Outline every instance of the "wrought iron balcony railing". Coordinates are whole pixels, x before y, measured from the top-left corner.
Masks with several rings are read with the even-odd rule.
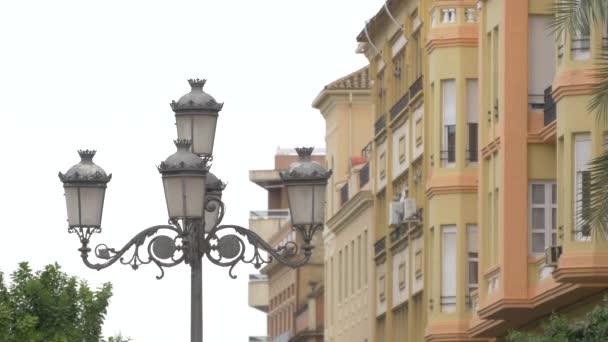
[[[382,237],[382,238],[375,242],[374,247],[375,255],[379,255],[380,254],[386,250],[386,237]]]
[[[456,152],[455,149],[447,149],[449,150],[444,150],[440,151],[441,155],[439,160],[444,161],[450,163],[456,162],[455,161]]]
[[[544,125],[546,126],[553,122],[556,118],[556,111],[555,104],[554,100],[552,96],[552,87],[550,86],[544,90],[544,109],[543,107],[544,114]]]
[[[359,173],[359,187],[361,188],[365,186],[369,181],[370,169],[370,165],[368,161],[360,170]]]
[[[407,92],[391,107],[390,111],[390,119],[392,120],[406,107],[409,102],[410,98],[410,94],[411,93]]]
[[[345,205],[349,198],[349,186],[348,182],[344,184],[340,190],[340,204],[341,206]]]
[[[417,80],[413,82],[409,89],[409,93],[411,98],[415,97],[422,89],[423,87],[423,76],[421,75]]]
[[[398,225],[392,232],[391,230],[390,236],[389,234],[391,244],[392,244],[402,239],[406,234],[408,229],[407,225]]]
[[[386,126],[386,113],[379,117],[379,118],[375,123],[374,125],[375,129],[375,133],[376,135],[380,133]]]

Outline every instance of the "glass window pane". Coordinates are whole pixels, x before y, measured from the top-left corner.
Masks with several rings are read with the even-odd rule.
[[[543,233],[532,233],[532,249],[534,253],[540,253],[544,252],[545,246],[545,234]]]
[[[469,261],[468,266],[468,274],[469,284],[478,284],[478,262],[474,261]]]
[[[556,184],[552,184],[552,204],[557,204],[556,200],[557,194],[557,186]]]
[[[545,188],[544,184],[533,184],[532,187],[532,203],[535,204],[544,204],[545,202]]]
[[[551,236],[551,244],[552,246],[556,246],[557,244],[557,235],[556,233],[552,233]]]
[[[535,229],[545,229],[545,209],[543,208],[533,208],[532,211],[532,228]]]
[[[556,230],[556,226],[557,218],[556,219],[557,214],[557,210],[556,208],[552,208],[552,220],[551,227],[554,232]]]

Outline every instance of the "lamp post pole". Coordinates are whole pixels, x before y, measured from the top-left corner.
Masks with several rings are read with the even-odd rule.
[[[209,171],[217,118],[222,106],[202,90],[206,80],[189,80],[192,91],[170,105],[175,113],[178,137],[175,143],[177,150],[157,167],[162,176],[169,219],[168,224],[152,226],[138,233],[119,250],[102,243],[91,249],[91,237],[102,232],[101,223],[106,186],[112,177],[92,161],[95,150],[80,150],[81,161],[59,177],[64,186],[68,220],[68,232],[77,235],[81,244],[79,251],[84,264],[91,269],[100,270],[119,262],[136,270],[142,265],[155,264],[161,273],[155,278],[160,279],[164,276],[164,268],[178,265],[183,262],[191,266],[191,342],[203,342],[203,332],[202,259],[205,255],[209,261],[219,266],[229,268],[229,276],[234,279],[233,269],[240,262],[253,265],[258,268],[265,264],[275,261],[293,268],[306,264],[312,255],[314,233],[324,227],[324,196],[327,179],[332,174],[310,158],[314,148],[296,148],[300,160],[291,164],[288,170],[280,174],[287,191],[292,228],[300,233],[303,242],[299,245],[292,241],[275,249],[255,233],[247,228],[236,225],[221,225],[226,208],[220,197],[226,185]],[[89,260],[91,252],[98,261]]]

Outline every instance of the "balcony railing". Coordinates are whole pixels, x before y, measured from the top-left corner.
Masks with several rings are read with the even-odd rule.
[[[423,85],[423,76],[421,75],[417,80],[413,82],[409,89],[409,93],[411,98],[415,97],[422,89]]]
[[[544,125],[546,126],[555,121],[556,117],[556,111],[555,104],[554,100],[552,96],[552,88],[551,86],[547,88],[546,88],[544,92]]]
[[[341,206],[345,205],[349,198],[349,186],[348,182],[344,184],[340,190],[340,202]]]
[[[390,240],[391,244],[392,244],[400,240],[406,235],[407,231],[407,225],[398,225],[390,234]]]
[[[406,107],[409,102],[410,98],[410,96],[409,92],[406,92],[391,108],[389,112],[390,112],[390,119],[392,120]]]
[[[288,209],[275,209],[273,210],[260,210],[250,211],[250,219],[259,219],[280,218],[288,218],[290,214]]]
[[[450,163],[456,162],[455,161],[455,149],[450,149],[448,150],[444,150],[440,151],[441,155],[440,156],[440,160],[443,161]]]
[[[376,135],[380,133],[386,126],[386,113],[385,113],[376,121],[374,125],[375,129],[375,133]]]
[[[380,254],[386,250],[386,237],[384,237],[375,242],[374,247],[375,255],[379,255]]]
[[[360,170],[359,173],[359,187],[361,188],[365,186],[369,181],[370,169],[370,165],[368,161]]]

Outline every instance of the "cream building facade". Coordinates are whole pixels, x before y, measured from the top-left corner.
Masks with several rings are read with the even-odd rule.
[[[327,194],[326,227],[323,233],[325,252],[324,264],[325,302],[325,341],[373,341],[373,316],[371,312],[373,283],[368,280],[373,268],[371,260],[374,220],[372,187],[370,177],[369,149],[372,136],[372,129],[369,123],[373,120],[373,110],[370,93],[369,70],[366,66],[325,86],[313,103],[313,107],[319,109],[325,120],[327,159],[333,172],[329,181]]]

